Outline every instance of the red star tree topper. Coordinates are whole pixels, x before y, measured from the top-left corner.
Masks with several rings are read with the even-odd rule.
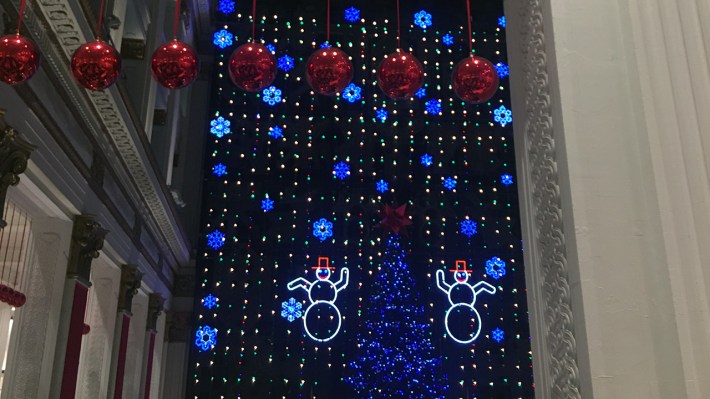
[[[397,207],[392,206],[385,204],[381,212],[382,219],[376,227],[381,227],[387,232],[392,232],[395,234],[399,234],[407,226],[412,225],[411,220],[406,215],[406,209],[407,203]]]

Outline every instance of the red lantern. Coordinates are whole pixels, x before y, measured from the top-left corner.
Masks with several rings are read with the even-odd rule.
[[[0,80],[6,83],[13,85],[21,83],[27,80],[37,71],[40,61],[40,54],[39,50],[33,41],[16,33],[15,35],[7,35],[0,37]]]
[[[316,92],[326,95],[334,95],[343,91],[353,78],[353,65],[347,54],[337,48],[327,48],[318,50],[311,55],[307,62],[306,69],[306,78],[308,83]]]
[[[176,39],[172,41],[164,44],[153,52],[151,64],[153,76],[161,85],[171,89],[179,89],[187,86],[193,82],[197,77],[199,70],[199,63],[196,52],[192,47],[185,43]]]
[[[476,104],[482,103],[487,101],[497,92],[499,81],[499,77],[493,64],[488,60],[482,57],[471,56],[459,62],[454,68],[452,78],[452,84],[455,94],[464,101],[469,103]]]
[[[412,97],[423,85],[424,78],[424,74],[422,66],[418,60],[412,55],[404,52],[398,49],[397,52],[391,54],[383,60],[377,72],[378,85],[387,96],[393,99],[403,99]]]
[[[121,59],[119,54],[114,47],[98,38],[96,41],[84,44],[76,49],[71,59],[71,70],[73,75],[77,82],[87,89],[94,90],[102,90],[107,88],[113,84],[119,77],[121,66]]]
[[[244,91],[251,92],[257,92],[271,84],[276,77],[277,64],[274,56],[263,44],[257,43],[246,43],[237,48],[231,55],[229,63],[229,71],[230,77],[234,84]]]

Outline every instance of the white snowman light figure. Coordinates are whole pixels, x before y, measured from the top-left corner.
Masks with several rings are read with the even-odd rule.
[[[447,294],[451,306],[447,311],[445,317],[445,324],[446,330],[449,336],[458,343],[467,344],[471,343],[477,339],[481,329],[481,319],[479,314],[474,307],[477,295],[484,291],[493,295],[496,291],[495,287],[484,281],[480,281],[472,286],[468,283],[469,273],[471,272],[466,269],[466,261],[458,260],[456,263],[456,269],[452,270],[456,281],[453,285],[445,282],[444,270],[437,270],[436,275],[437,287]],[[458,316],[463,312],[471,320],[470,324],[471,328],[465,336],[461,336],[460,332],[457,334],[451,331],[449,324],[450,318],[454,315]]]
[[[339,309],[334,305],[337,298],[337,293],[342,290],[347,286],[349,278],[349,270],[345,267],[341,269],[339,280],[335,283],[329,280],[332,271],[335,268],[330,266],[329,257],[318,257],[318,266],[314,266],[317,279],[311,282],[302,277],[300,277],[288,283],[287,288],[292,291],[301,288],[308,291],[310,303],[303,316],[305,332],[312,339],[319,342],[327,342],[334,338],[338,333],[341,327],[342,319]],[[335,319],[336,327],[325,331],[312,331],[309,328],[309,315],[313,324],[323,314],[331,313],[331,319]]]

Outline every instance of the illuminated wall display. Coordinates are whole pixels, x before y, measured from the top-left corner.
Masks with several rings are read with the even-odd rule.
[[[230,80],[229,62],[232,51],[252,39],[251,2],[221,1],[213,15],[217,22],[207,43],[214,51],[210,107],[201,132],[207,141],[203,171],[203,209],[196,260],[196,286],[187,395],[190,399],[228,398],[233,399],[356,399],[373,397],[392,375],[420,381],[423,387],[392,382],[382,398],[433,399],[533,398],[534,390],[513,135],[515,120],[509,89],[507,60],[502,2],[471,1],[474,54],[488,59],[498,72],[499,84],[492,98],[477,105],[465,103],[453,92],[453,68],[469,54],[465,2],[401,2],[401,48],[421,61],[425,84],[411,99],[391,100],[379,88],[376,75],[383,58],[397,50],[396,2],[331,1],[330,38],[326,37],[326,0],[257,0],[256,39],[270,50],[278,64],[276,79],[254,92],[241,91]],[[332,96],[314,93],[305,76],[309,57],[320,48],[340,48],[352,60],[353,84]],[[406,210],[399,235],[386,232],[381,225],[383,205]],[[394,369],[400,366],[426,374],[426,379]],[[398,351],[397,361],[388,362],[384,349]]]

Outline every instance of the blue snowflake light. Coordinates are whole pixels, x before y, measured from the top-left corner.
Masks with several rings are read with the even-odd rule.
[[[227,174],[227,169],[225,165],[221,163],[217,164],[213,167],[213,174],[217,176],[223,176]]]
[[[439,100],[435,99],[431,99],[425,103],[426,107],[426,111],[430,114],[432,114],[437,115],[441,113],[442,109],[441,103]]]
[[[433,158],[432,156],[428,154],[425,154],[420,157],[420,161],[423,166],[428,167],[432,165],[433,163]]]
[[[505,64],[504,64],[500,62],[494,66],[499,76],[499,78],[503,78],[509,76],[509,67]]]
[[[208,351],[216,345],[217,334],[217,330],[208,326],[199,327],[195,334],[195,346],[202,351]]]
[[[343,180],[349,176],[350,176],[350,166],[345,162],[342,161],[340,162],[334,166],[333,175],[337,178],[341,180]]]
[[[350,83],[343,91],[342,95],[345,99],[351,103],[353,103],[361,99],[362,97],[361,93],[362,89],[353,83]]]
[[[504,28],[506,28],[506,17],[504,16],[502,16],[498,18],[498,25]]]
[[[513,184],[513,178],[511,175],[505,174],[501,176],[501,180],[502,184],[507,185],[505,186]]]
[[[389,189],[388,182],[384,181],[385,180],[381,180],[376,183],[376,190],[381,193],[385,193]]]
[[[233,44],[233,34],[224,29],[214,33],[213,38],[213,44],[221,49],[223,49]]]
[[[268,44],[264,46],[273,54],[277,53],[276,52],[276,47],[272,44]]]
[[[382,108],[381,108],[376,111],[376,118],[379,120],[384,123],[386,120],[388,116],[388,112],[386,109]]]
[[[503,127],[510,123],[513,121],[512,116],[512,111],[508,109],[502,104],[499,108],[494,110],[494,121],[498,123]]]
[[[282,91],[274,86],[266,87],[262,92],[262,100],[269,105],[273,106],[277,103],[281,102],[282,98]]]
[[[207,245],[216,250],[222,247],[224,244],[226,237],[224,234],[216,230],[215,231],[207,235],[207,239],[208,239]]]
[[[313,235],[322,241],[324,241],[333,235],[333,230],[332,232],[333,223],[322,217],[321,219],[313,223]]]
[[[274,208],[274,202],[273,200],[269,198],[266,198],[261,201],[261,208],[264,212],[268,212]]]
[[[216,136],[216,137],[221,138],[226,135],[231,133],[231,128],[230,130],[231,123],[230,121],[223,118],[223,117],[219,116],[219,117],[211,121],[211,127],[210,132]]]
[[[442,37],[442,41],[446,46],[450,46],[453,45],[454,41],[454,40],[453,36],[447,33],[447,34]]]
[[[293,297],[286,301],[282,302],[282,307],[281,316],[285,318],[290,322],[294,321],[302,316],[302,303],[297,301]]]
[[[506,263],[501,259],[497,257],[494,257],[487,261],[486,260],[486,265],[485,269],[487,274],[496,280],[500,279],[500,278],[506,274]]]
[[[499,343],[504,340],[504,331],[499,328],[495,328],[491,333],[492,339]]]
[[[424,29],[432,25],[432,15],[423,10],[420,11],[414,14],[414,24]]]
[[[278,58],[278,68],[284,71],[285,72],[287,72],[294,68],[294,59],[291,57],[287,55],[283,55],[283,56]]]
[[[320,47],[322,49],[326,48],[330,48],[333,46],[327,41],[326,41],[322,43],[321,42]]]
[[[451,177],[447,177],[444,181],[443,183],[445,188],[449,190],[454,190],[457,184],[457,180]]]
[[[352,6],[345,10],[345,17],[344,15],[345,20],[352,23],[356,22],[360,20],[360,10]]]
[[[281,127],[277,126],[274,126],[270,128],[269,132],[269,136],[270,136],[275,139],[282,138],[283,136],[283,130]]]
[[[470,238],[471,237],[476,234],[477,234],[477,224],[471,220],[467,219],[460,223],[460,232]]]
[[[217,306],[217,304],[218,298],[214,296],[211,294],[208,295],[202,299],[202,304],[205,308],[210,309],[211,309]]]
[[[218,9],[221,12],[225,14],[229,14],[235,11],[235,1],[233,0],[219,0]]]
[[[426,89],[423,87],[419,89],[415,94],[416,97],[421,99],[422,98],[426,96]]]

